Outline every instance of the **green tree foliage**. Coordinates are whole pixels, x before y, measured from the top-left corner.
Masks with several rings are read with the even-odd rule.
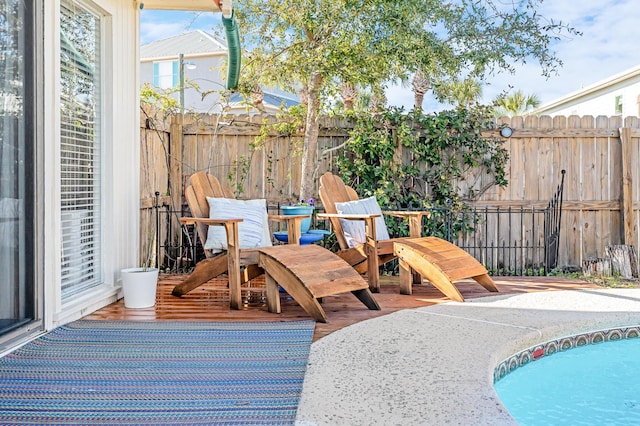
[[[501,116],[507,116],[509,117],[526,114],[530,110],[536,108],[540,105],[540,101],[536,94],[525,95],[521,90],[518,90],[510,95],[502,95],[496,98],[494,101],[495,106],[494,115],[498,117]]]
[[[541,0],[525,0],[517,2],[491,0],[238,0],[234,5],[247,55],[245,56],[243,74],[260,84],[275,84],[286,89],[303,89],[308,100],[302,161],[303,173],[300,195],[306,197],[312,193],[319,113],[328,100],[338,98],[341,84],[346,82],[355,86],[378,88],[398,79],[406,81],[419,69],[433,81],[444,81],[465,74],[481,80],[487,72],[514,71],[514,64],[533,59],[540,63],[543,75],[552,74],[561,63],[549,49],[554,39],[576,31],[562,23],[544,18],[537,13]]]
[[[340,174],[362,196],[376,195],[382,206],[392,206],[404,208],[410,205],[421,207],[451,205],[458,205],[478,197],[483,189],[475,189],[473,184],[464,185],[467,189],[463,192],[461,184],[471,177],[474,170],[492,177],[492,185],[507,185],[505,168],[508,157],[501,140],[483,136],[482,131],[495,127],[488,107],[479,106],[469,109],[454,109],[427,115],[416,113],[404,114],[397,108],[388,109],[379,114],[361,113],[353,116],[355,123],[345,147],[345,155],[338,159],[337,164]],[[411,164],[405,164],[398,159],[398,146],[411,154]]]

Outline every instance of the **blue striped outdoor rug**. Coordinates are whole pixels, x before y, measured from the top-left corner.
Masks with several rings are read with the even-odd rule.
[[[300,395],[315,324],[311,321],[255,323],[224,323],[97,321],[80,320],[58,328],[0,359],[0,425],[23,424],[107,424],[111,425],[130,424],[154,425],[159,424],[252,424],[256,425],[293,424]]]

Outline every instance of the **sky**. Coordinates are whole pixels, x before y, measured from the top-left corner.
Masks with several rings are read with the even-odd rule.
[[[504,91],[522,90],[526,95],[535,94],[544,104],[629,69],[640,65],[640,50],[637,45],[640,38],[640,8],[637,0],[545,0],[538,11],[540,15],[569,25],[581,32],[582,36],[565,37],[553,44],[552,49],[563,64],[557,74],[548,78],[541,76],[541,68],[534,59],[519,67],[514,75],[502,73],[489,79],[483,90],[483,100],[487,103]],[[141,14],[141,44],[173,36],[186,31],[201,29],[209,32],[222,29],[221,15],[217,13],[174,12],[143,10]],[[409,87],[391,86],[387,91],[388,105],[401,106],[408,110],[413,104],[413,95]],[[443,109],[432,98],[426,95],[424,107],[425,111]]]

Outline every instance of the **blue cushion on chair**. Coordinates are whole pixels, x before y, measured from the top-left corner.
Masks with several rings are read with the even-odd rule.
[[[346,202],[339,202],[335,203],[337,212],[341,214],[376,214],[381,215],[375,219],[376,227],[376,237],[377,241],[390,239],[386,224],[382,216],[382,212],[375,196],[368,198]],[[355,247],[366,242],[366,237],[364,221],[360,220],[356,220],[340,219],[343,229],[345,238],[349,247]]]

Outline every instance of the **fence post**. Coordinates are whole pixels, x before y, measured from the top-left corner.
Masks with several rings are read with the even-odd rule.
[[[182,173],[183,151],[183,114],[175,114],[171,116],[169,150],[170,155],[169,185],[171,193],[171,198],[172,210],[177,211],[181,210],[182,203],[183,177]]]
[[[627,245],[637,246],[635,241],[634,222],[633,199],[632,158],[631,131],[629,127],[619,129],[620,134],[622,159],[621,157],[622,171],[622,204],[621,208],[623,228],[623,243]]]
[[[170,192],[170,206],[169,211],[179,212],[183,216],[183,190],[184,192],[183,177],[184,135],[184,113],[172,115],[171,119],[169,141],[169,180],[168,184]],[[173,230],[181,230],[181,226],[178,217],[173,214],[169,214],[168,219],[169,228]],[[181,246],[182,242],[182,234],[181,232],[176,236],[170,235],[169,239],[174,242],[173,238],[177,237]]]

